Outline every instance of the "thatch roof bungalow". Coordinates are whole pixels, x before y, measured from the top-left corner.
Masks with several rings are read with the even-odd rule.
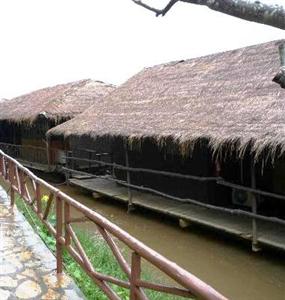
[[[100,99],[114,89],[114,85],[106,84],[100,81],[94,81],[90,79],[69,83],[56,85],[56,86],[45,88],[3,102],[0,111],[0,120],[16,123],[33,123],[42,116],[57,123],[70,119],[74,117],[85,110],[93,104],[96,103],[96,99]]]
[[[74,117],[85,110],[93,104],[96,104],[104,96],[114,90],[114,86],[98,81],[87,79],[42,89],[0,103],[0,142],[29,147],[41,147],[45,148],[45,135],[47,130]],[[43,161],[46,155],[44,154],[40,156]]]
[[[273,158],[280,157],[285,151],[285,90],[272,81],[279,67],[279,58],[277,41],[266,43],[211,55],[154,66],[143,70],[131,78],[99,103],[72,120],[54,128],[48,132],[49,137],[59,136],[72,137],[88,136],[96,140],[112,140],[115,144],[121,141],[127,142],[131,150],[130,156],[133,166],[145,166],[153,168],[165,168],[169,170],[200,175],[211,175],[220,171],[231,180],[250,184],[248,176],[250,160],[255,159]],[[204,200],[211,195],[222,198],[220,194],[210,192],[198,185],[198,191],[189,190],[185,187],[180,193]],[[267,180],[269,175],[275,178],[280,170],[274,171],[268,167],[268,174],[263,167],[263,177],[260,182],[268,182],[267,188],[278,192],[282,186],[275,180]],[[162,184],[167,188],[173,189],[173,181]],[[220,167],[215,164],[213,158],[220,158]],[[158,178],[151,178],[148,182],[157,182]],[[242,172],[240,166],[241,158],[244,164]]]

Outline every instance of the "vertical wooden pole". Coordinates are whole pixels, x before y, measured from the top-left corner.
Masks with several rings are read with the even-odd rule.
[[[14,207],[15,201],[15,192],[13,187],[12,186],[11,184],[10,197],[10,204],[13,210]]]
[[[4,175],[4,160],[2,155],[0,155],[0,173],[3,177]]]
[[[8,169],[7,167],[8,173],[8,177],[6,178],[8,178],[11,185],[12,185],[13,180],[12,175],[12,165],[10,160],[8,160]]]
[[[64,202],[64,218],[65,234],[65,245],[68,246],[71,244],[71,237],[69,231],[67,230],[67,226],[70,222],[70,205],[66,202]]]
[[[49,172],[51,170],[51,166],[52,156],[50,144],[50,140],[48,137],[48,140],[46,142],[46,150],[47,160],[48,168]]]
[[[130,300],[138,300],[141,298],[139,297],[140,291],[136,284],[137,280],[141,279],[140,278],[141,270],[141,258],[137,253],[133,252],[132,254],[131,269],[130,288]]]
[[[63,250],[62,246],[60,242],[60,238],[62,237],[63,230],[62,225],[62,221],[63,205],[62,200],[60,197],[56,196],[56,249],[57,269],[57,274],[61,274],[63,270],[63,263],[62,250]]]
[[[259,246],[258,248],[257,227],[257,221],[254,217],[252,220],[252,251],[256,252],[260,250]],[[252,161],[251,164],[251,188],[255,189],[256,187],[256,178],[254,161]],[[251,193],[252,207],[252,213],[256,214],[257,212],[257,202],[256,195],[253,193]]]
[[[70,151],[66,151],[66,168],[69,169],[71,169],[70,161],[69,159],[70,155]],[[67,186],[68,184],[69,186],[70,172],[69,170],[66,170],[65,174]]]
[[[42,218],[42,207],[41,196],[40,185],[37,181],[36,184],[36,191],[35,189],[36,196],[35,194],[37,207],[36,210],[37,208],[37,213],[40,218]]]
[[[75,170],[75,160],[73,159],[71,159],[71,169],[74,170]],[[70,157],[73,158],[73,151],[68,152],[70,153]]]
[[[23,198],[24,194],[24,174],[22,170],[21,169],[19,173],[20,185],[19,192],[21,197]]]
[[[128,212],[130,212],[133,208],[132,196],[132,192],[130,186],[126,187],[128,188]],[[125,157],[126,167],[129,168],[129,161],[128,148],[126,144],[125,149]],[[128,169],[127,172],[127,182],[129,186],[131,183],[130,171]]]
[[[14,207],[15,199],[15,192],[13,186],[13,176],[14,178],[13,170],[13,166],[11,161],[9,159],[8,164],[8,176],[10,184],[10,204],[12,208]]]
[[[115,174],[114,159],[114,154],[112,151],[111,155],[112,169],[112,177],[115,178]]]
[[[92,165],[91,163],[92,157],[92,152],[89,151],[88,154],[88,161],[89,159],[88,164],[89,173],[91,173],[91,169]]]

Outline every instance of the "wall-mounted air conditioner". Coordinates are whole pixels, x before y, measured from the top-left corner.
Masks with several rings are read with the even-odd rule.
[[[252,205],[252,199],[251,194],[245,191],[240,190],[236,189],[233,189],[232,192],[232,203],[239,206],[251,207]]]

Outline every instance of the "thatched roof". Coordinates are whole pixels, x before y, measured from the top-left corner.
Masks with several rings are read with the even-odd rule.
[[[162,143],[170,139],[176,141],[184,152],[192,148],[196,142],[202,139],[207,141],[214,151],[224,146],[238,149],[240,155],[250,145],[252,150],[258,155],[262,150],[270,148],[271,154],[278,150],[285,151],[285,89],[271,81],[279,68],[278,48],[275,41],[240,49],[182,61],[179,61],[147,68],[131,78],[102,101],[74,119],[54,128],[47,135],[89,135],[93,137],[108,136],[119,136],[124,137],[131,141],[148,137]]]
[[[102,82],[88,79],[69,83],[41,89],[12,99],[8,101],[0,102],[0,120],[6,120],[12,122],[26,122],[31,123],[41,116],[51,119],[57,122],[71,118],[85,110],[104,96],[105,96],[116,88],[112,85],[106,84]]]

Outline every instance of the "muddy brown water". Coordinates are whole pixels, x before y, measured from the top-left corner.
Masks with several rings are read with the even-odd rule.
[[[285,255],[280,253],[264,251],[261,253],[255,254],[251,252],[249,244],[224,236],[216,232],[209,233],[209,231],[195,226],[187,229],[181,229],[176,223],[169,220],[162,216],[153,214],[148,211],[138,210],[127,215],[125,206],[106,198],[95,199],[89,194],[77,188],[68,186],[60,186],[60,189],[90,208],[95,210],[109,219],[146,244],[200,278],[212,286],[231,299],[250,300],[254,299],[265,300],[272,299],[281,300],[285,300]],[[81,226],[90,231],[95,229],[87,223]]]

